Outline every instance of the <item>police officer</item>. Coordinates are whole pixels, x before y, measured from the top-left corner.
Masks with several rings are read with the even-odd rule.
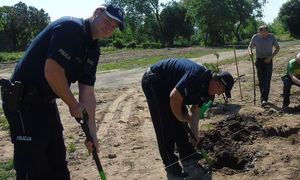
[[[142,79],[142,87],[147,100],[154,127],[156,134],[159,150],[162,160],[166,168],[168,180],[188,177],[194,179],[211,179],[202,169],[198,167],[197,163],[199,159],[192,144],[188,141],[188,135],[184,128],[183,124],[187,122],[190,123],[193,116],[199,113],[199,107],[201,107],[203,103],[213,99],[216,94],[220,95],[225,92],[226,96],[230,99],[230,90],[232,89],[234,82],[233,78],[230,73],[224,71],[218,74],[214,74],[205,67],[187,59],[171,59],[167,60],[163,60],[151,66],[144,75]],[[180,159],[185,159],[181,162],[183,166],[184,172],[178,161],[178,157],[174,154],[175,144],[176,144],[179,154]],[[192,114],[185,113],[184,110],[185,105],[192,105],[191,110]]]
[[[113,5],[108,5],[97,8],[89,19],[83,19],[71,17],[63,17],[53,22],[49,25],[34,39],[22,58],[17,65],[10,81],[13,82],[20,81],[24,87],[23,95],[20,109],[16,112],[12,111],[3,102],[3,108],[10,125],[12,143],[14,144],[14,166],[18,180],[66,180],[71,178],[67,167],[66,156],[66,151],[62,131],[63,129],[55,100],[56,98],[60,98],[65,102],[69,109],[70,114],[74,117],[80,117],[83,109],[87,110],[90,118],[88,123],[93,141],[98,153],[98,144],[95,121],[95,102],[94,85],[96,78],[96,74],[100,51],[98,44],[98,39],[102,39],[110,37],[116,28],[124,29],[124,11],[117,6]],[[78,81],[79,95],[79,101],[75,98],[70,89],[70,84]],[[85,144],[89,150],[92,150],[92,141]]]

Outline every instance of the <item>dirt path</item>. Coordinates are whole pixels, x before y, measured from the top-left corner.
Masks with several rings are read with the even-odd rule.
[[[141,78],[143,73],[144,73],[146,68],[139,68],[135,69],[119,71],[114,71],[107,73],[99,73],[97,74],[97,78],[96,87],[99,88],[113,88],[123,86],[132,83],[139,82]],[[212,63],[216,63],[217,61],[216,56],[213,54],[208,54],[210,55],[206,55],[199,58],[192,59],[199,63],[208,63],[206,62]],[[225,59],[233,58],[234,56],[233,52],[225,51],[227,52],[219,52],[220,57],[219,61],[227,60]],[[247,54],[247,50],[237,50],[237,57],[239,57]]]

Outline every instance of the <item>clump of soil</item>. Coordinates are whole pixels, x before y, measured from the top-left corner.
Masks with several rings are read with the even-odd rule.
[[[298,132],[300,128],[298,127],[296,127],[292,128],[285,125],[284,126],[276,127],[269,127],[264,129],[265,136],[269,137],[274,136],[284,137],[288,137],[292,135],[297,133]]]

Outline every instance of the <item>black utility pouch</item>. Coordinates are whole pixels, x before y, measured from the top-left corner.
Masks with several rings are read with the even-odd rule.
[[[14,83],[7,79],[2,79],[0,80],[1,92],[1,96],[3,105],[6,106],[6,109],[11,112],[17,112],[20,110],[23,94],[24,87],[23,86],[19,81],[14,82]]]

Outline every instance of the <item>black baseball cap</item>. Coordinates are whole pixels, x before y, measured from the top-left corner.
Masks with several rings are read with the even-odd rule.
[[[219,79],[221,83],[225,86],[225,94],[227,98],[231,98],[231,91],[234,84],[234,79],[232,75],[230,73],[226,71],[221,71],[219,74]]]
[[[119,28],[122,32],[125,28],[125,24],[124,19],[125,14],[123,10],[118,6],[113,4],[110,4],[106,6],[106,10],[105,13],[111,18],[119,22]]]

